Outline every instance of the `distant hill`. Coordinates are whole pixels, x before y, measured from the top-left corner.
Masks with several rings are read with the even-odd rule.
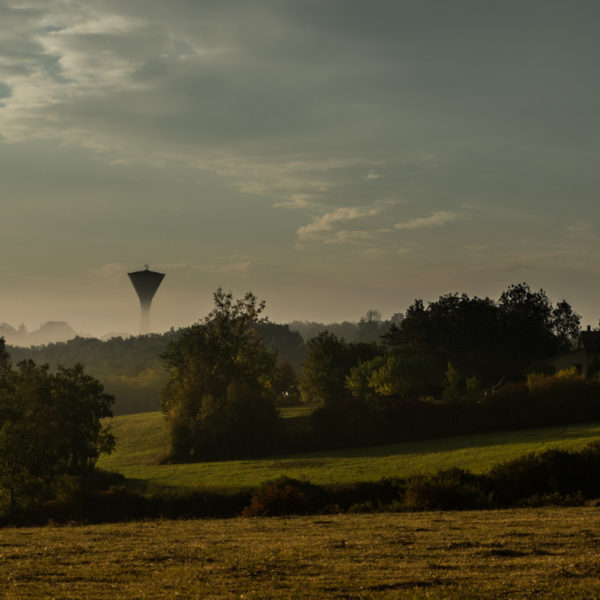
[[[0,323],[0,337],[3,337],[9,345],[26,347],[42,345],[57,342],[63,342],[72,339],[77,336],[76,332],[67,322],[61,321],[49,321],[41,325],[39,329],[28,332],[23,324],[17,329],[6,323]]]

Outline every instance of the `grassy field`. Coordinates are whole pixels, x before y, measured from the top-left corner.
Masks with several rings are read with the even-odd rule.
[[[266,480],[285,475],[296,478],[304,478],[319,484],[375,480],[388,476],[405,476],[413,474],[435,472],[440,469],[457,466],[479,473],[489,469],[493,464],[531,452],[551,448],[578,449],[600,437],[600,423],[465,436],[419,442],[323,452],[263,459],[197,463],[180,465],[158,464],[168,451],[168,438],[162,415],[158,413],[144,413],[113,418],[113,430],[117,438],[117,448],[113,454],[100,460],[99,467],[120,472],[133,481],[150,482],[155,484],[220,489],[254,487]]]
[[[7,600],[50,598],[123,599],[185,598],[256,599],[282,598],[425,599],[538,599],[589,600],[600,594],[600,509],[587,507],[453,513],[383,514],[280,518],[185,521],[152,521],[114,525],[5,529],[0,531],[0,595]]]

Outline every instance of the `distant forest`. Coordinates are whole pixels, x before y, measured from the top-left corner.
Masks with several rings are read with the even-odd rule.
[[[29,347],[7,346],[14,363],[28,358],[39,364],[49,364],[52,370],[60,364],[68,367],[81,362],[88,372],[103,383],[107,392],[117,397],[113,412],[117,415],[157,410],[161,407],[159,395],[168,378],[161,357],[169,343],[177,339],[186,328],[160,334],[126,337],[116,337],[106,340],[78,336],[69,340]],[[279,363],[289,363],[298,375],[308,351],[307,342],[325,331],[350,343],[359,342],[376,342],[389,330],[392,324],[400,324],[403,314],[397,313],[389,320],[383,320],[378,310],[369,310],[359,322],[323,323],[310,321],[294,321],[288,325],[265,322],[258,326],[266,347],[276,350]]]
[[[295,320],[289,323],[289,328],[293,331],[298,331],[306,342],[324,332],[329,333],[347,342],[354,343],[364,342],[369,343],[380,341],[381,337],[389,331],[393,325],[398,326],[405,316],[401,313],[394,313],[389,320],[383,320],[381,313],[377,310],[373,309],[368,311],[358,322],[343,321],[326,324],[320,322]]]
[[[113,410],[115,415],[160,410],[160,391],[168,379],[161,357],[169,343],[177,339],[187,329],[181,329],[159,334],[127,337],[117,337],[104,341],[94,338],[76,337],[65,342],[52,343],[42,346],[27,347],[7,346],[14,364],[26,359],[31,359],[38,364],[48,364],[53,371],[60,364],[69,367],[81,362],[89,374],[99,379],[104,385],[106,392],[116,396],[116,401]],[[302,336],[285,325],[267,322],[260,324],[259,329],[266,346],[277,351],[278,360],[290,364],[298,373],[306,355],[307,349]]]

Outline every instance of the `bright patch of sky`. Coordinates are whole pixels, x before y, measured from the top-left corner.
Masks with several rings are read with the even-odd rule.
[[[189,324],[209,312],[212,292],[219,284],[239,295],[249,289],[265,300],[274,321],[357,319],[372,307],[387,315],[404,310],[416,298],[431,300],[452,291],[495,297],[511,283],[526,281],[558,301],[564,297],[594,326],[600,315],[600,209],[597,203],[600,82],[597,73],[599,4],[587,1],[373,0],[240,0],[231,2],[183,0],[0,0],[0,233],[5,249],[0,260],[0,320],[33,328],[48,320],[67,320],[80,332],[136,331],[138,305],[125,273],[147,264],[168,273],[152,307],[156,329]]]

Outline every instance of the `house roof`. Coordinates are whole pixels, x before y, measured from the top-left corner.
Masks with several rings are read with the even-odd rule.
[[[600,331],[593,331],[587,330],[587,331],[581,331],[578,346],[580,348],[584,348],[587,352],[596,353],[600,353]]]

